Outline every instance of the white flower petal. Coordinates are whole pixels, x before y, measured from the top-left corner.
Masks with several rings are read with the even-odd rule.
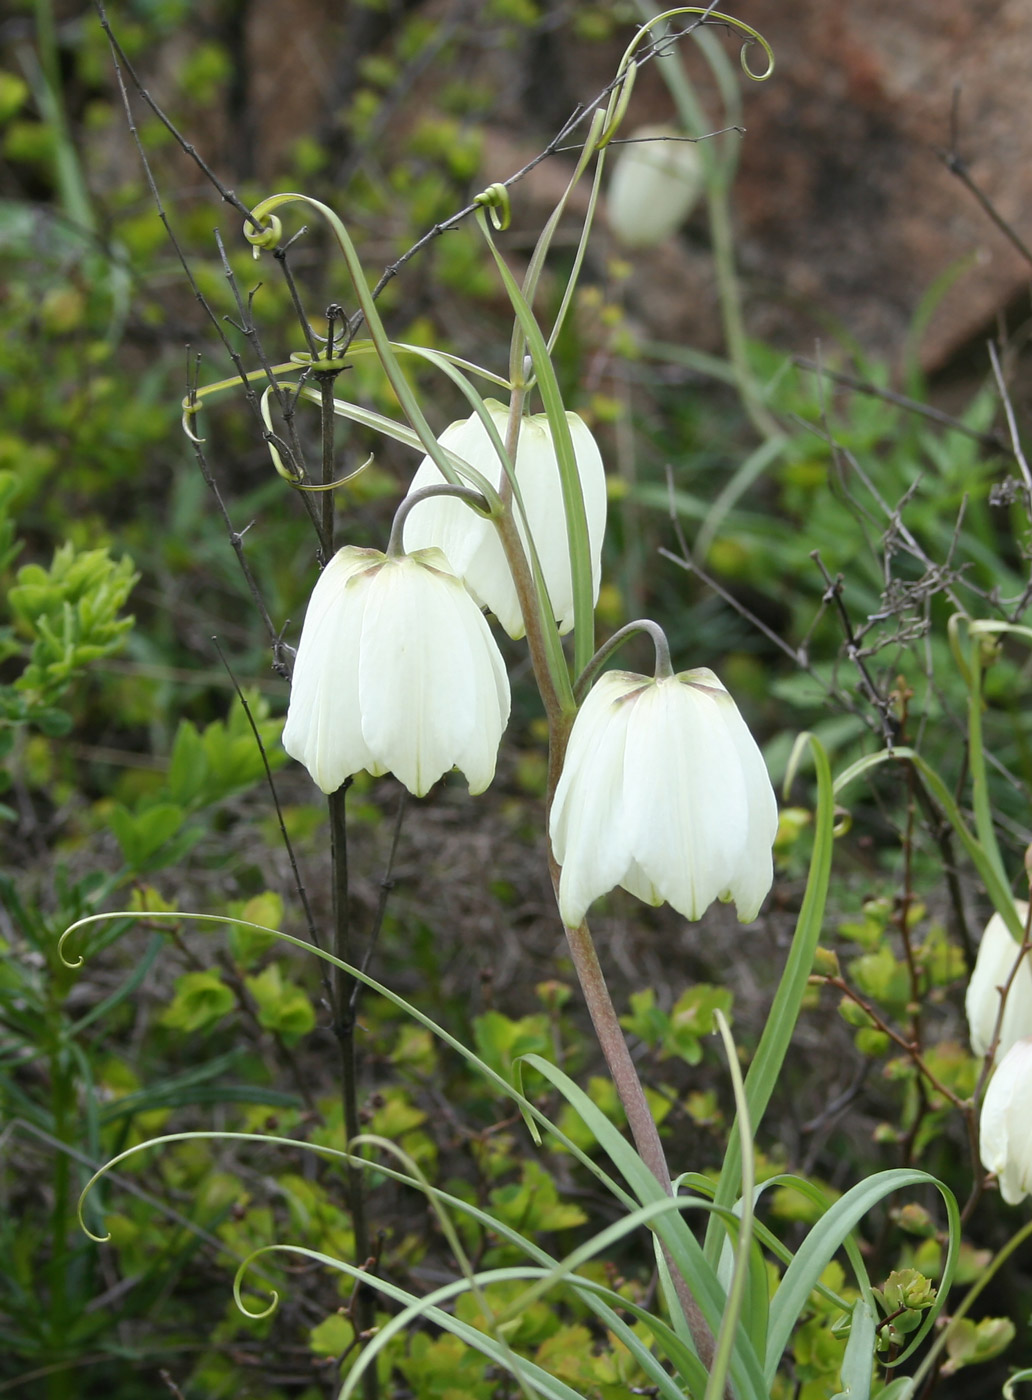
[[[403,534],[404,548],[410,553],[430,547],[441,548],[454,573],[466,581],[470,570],[482,577],[508,571],[495,527],[458,498],[442,496],[422,501],[411,509],[405,521]],[[501,464],[479,417],[474,416],[452,423],[439,437],[440,444],[475,468],[497,488],[503,475]],[[444,484],[445,479],[431,457],[427,456],[420,463],[406,494],[411,495],[427,486]],[[496,401],[487,400],[486,405],[503,441],[508,412]]]
[[[549,830],[556,859],[561,865],[559,906],[565,923],[579,923],[593,899],[618,884],[648,903],[668,902],[688,918],[698,918],[715,898],[734,898],[741,919],[753,919],[772,881],[771,847],[777,827],[776,803],[760,752],[728,693],[710,671],[700,671],[656,680],[619,671],[605,675],[593,687],[575,719],[552,811]]]
[[[348,776],[364,767],[375,774],[391,770],[415,795],[423,796],[442,774],[457,765],[466,775],[472,791],[483,791],[493,776],[497,747],[509,713],[509,690],[503,662],[483,616],[438,549],[392,559],[375,551],[343,551],[324,572],[334,585],[313,598],[301,638],[284,741],[290,753],[302,760],[324,791],[333,791]],[[336,581],[349,568],[350,555],[363,555],[362,569],[352,569],[342,587]]]
[[[440,497],[417,503],[406,518],[403,539],[408,552],[434,545],[441,549],[478,602],[493,612],[510,637],[520,638],[525,631],[516,591],[495,527],[459,500]],[[572,585],[565,511],[557,460],[547,415],[539,414],[522,419],[515,467],[516,479],[560,630],[566,632],[573,624]],[[607,504],[604,465],[591,432],[575,413],[567,413],[583,493],[591,559],[593,596],[597,599]],[[480,419],[475,415],[449,426],[439,440],[498,487],[502,479],[501,463]],[[444,479],[428,456],[420,463],[407,494]],[[509,412],[496,400],[484,402],[504,441]],[[517,528],[526,548],[527,531],[520,511],[516,509]]]
[[[632,858],[623,813],[623,750],[636,696],[646,678],[620,672],[605,674],[589,692],[574,724],[550,816],[550,837],[555,857],[561,867],[559,901],[561,917],[568,927],[578,927],[593,900],[619,883]]]
[[[736,863],[736,872],[728,888],[739,918],[745,923],[754,920],[773,881],[772,847],[778,828],[777,803],[761,752],[732,698],[711,670],[701,668],[678,676],[682,684],[702,685],[707,689],[726,732],[734,747],[745,788],[744,810],[747,816],[744,844]]]
[[[338,552],[322,572],[311,597],[294,666],[289,707],[282,738],[285,751],[305,765],[318,786],[326,793],[334,792],[353,773],[367,767],[376,772],[375,763],[362,734],[358,697],[358,663],[367,571],[377,568],[382,557],[376,552],[347,547]]]
[[[573,588],[565,507],[551,428],[544,414],[525,419],[521,426],[516,472],[532,536],[535,542],[556,620],[562,633],[569,631],[574,622]],[[597,599],[601,573],[601,544],[605,527],[607,504],[604,468],[598,446],[586,425],[575,413],[567,413],[585,508],[592,572],[593,599]],[[520,535],[526,548],[526,531],[518,511],[517,520]]]
[[[1028,1111],[1032,1097],[1032,1038],[1023,1038],[1013,1045],[994,1072],[984,1098],[980,1118],[980,1150],[982,1162],[986,1169],[997,1174],[1003,1199],[1009,1204],[1017,1204],[1032,1191],[1032,1114]]]
[[[682,685],[677,678],[657,681],[638,707],[625,757],[628,804],[636,860],[665,900],[688,918],[698,918],[711,903],[731,886],[742,851],[746,813],[745,790],[737,755],[711,697],[702,689]]]
[[[987,924],[980,943],[973,972],[967,990],[965,1001],[972,1051],[979,1056],[985,1055],[992,1040],[1000,1007],[1000,988],[1006,985],[1018,956],[1019,947],[999,914],[994,914]],[[1015,976],[1008,992],[996,1055],[997,1064],[1018,1039],[1032,1034],[1032,967],[1027,954]],[[1023,925],[1028,915],[1028,905],[1022,901],[1015,901],[1019,918]]]

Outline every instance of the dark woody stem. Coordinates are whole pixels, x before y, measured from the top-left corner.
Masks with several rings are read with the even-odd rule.
[[[486,501],[481,493],[472,488],[442,483],[426,487],[405,497],[400,504],[395,515],[386,551],[387,556],[396,559],[404,554],[403,537],[404,524],[410,511],[420,502],[434,497],[449,496],[465,501],[480,514],[489,515],[490,511]]]
[[[577,701],[581,702],[604,664],[624,642],[637,633],[646,632],[653,641],[655,652],[655,680],[667,679],[674,675],[668,640],[661,627],[649,619],[640,619],[627,624],[614,633],[596,652],[575,682],[574,693]]]

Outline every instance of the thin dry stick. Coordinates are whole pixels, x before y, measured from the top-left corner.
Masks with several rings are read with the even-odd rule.
[[[791,360],[792,364],[804,370],[819,374],[857,392],[882,400],[915,415],[923,417],[943,427],[969,437],[988,449],[1006,452],[1010,451],[1010,445],[997,432],[985,432],[972,427],[942,410],[848,373],[835,369],[801,355],[792,355]]]
[[[144,86],[113,31],[102,0],[95,0],[98,16],[109,43],[134,139],[140,145],[124,88],[122,72],[128,74],[138,94],[186,155],[193,161],[222,198],[246,220],[250,218],[250,212],[233,191],[224,184],[192,143],[187,140]],[[617,75],[588,103],[578,105],[559,131],[539,153],[513,174],[500,183],[507,189],[517,184],[540,164],[564,149],[563,143],[586,122],[610,95],[628,79],[629,69]],[[436,224],[384,271],[372,291],[373,298],[377,297],[402,268],[436,239],[476,213],[479,207],[476,202],[470,202],[447,219]],[[714,0],[704,12],[675,34],[665,36],[642,49],[631,62],[630,68],[640,68],[653,59],[662,56],[665,48],[705,24],[719,23],[708,18],[718,2]],[[360,312],[350,322],[352,335],[363,319]],[[157,191],[148,167],[148,181],[157,200]]]
[[[265,747],[247,699],[237,679],[224,654],[217,637],[212,636],[212,641],[226,671],[229,676],[240,704],[248,721],[260,755],[277,817],[281,837],[289,860],[297,894],[305,915],[309,938],[315,947],[321,949],[320,939],[304,883],[289,834],[287,830]]]
[[[995,344],[990,340],[987,347],[994,375],[1004,410],[1013,454],[1019,466],[1025,487],[1026,509],[1032,504],[1032,474],[1022,448],[1013,407]]]
[[[937,154],[951,174],[958,178],[979,204],[987,215],[1027,262],[1032,263],[1032,252],[1019,236],[1014,228],[1000,213],[993,202],[984,192],[971,175],[968,166],[959,153],[959,123],[960,89],[958,85],[954,89],[950,117],[950,145],[948,150],[939,150]]]

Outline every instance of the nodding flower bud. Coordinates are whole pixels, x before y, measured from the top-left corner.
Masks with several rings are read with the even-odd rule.
[[[651,905],[667,902],[687,918],[698,919],[714,899],[734,899],[740,920],[754,920],[772,881],[772,847],[777,828],[777,805],[762,755],[729,693],[710,670],[702,669],[655,679],[622,671],[607,672],[593,686],[576,717],[551,812],[550,833],[555,858],[560,865],[559,910],[567,927],[579,926],[593,900],[618,885]]]
[[[1016,970],[1020,948],[1000,914],[995,913],[989,921],[982,936],[965,1001],[972,1051],[982,1057],[988,1052],[999,1020],[999,1040],[994,1059],[997,1064],[1021,1036],[1032,1035],[1032,965],[1027,953]],[[1024,924],[1028,916],[1028,905],[1022,901],[1015,901],[1018,918]],[[1000,1020],[1001,993],[1004,987],[1008,988],[1002,1019]]]
[[[1004,1056],[990,1081],[983,1101],[980,1118],[980,1156],[985,1169],[997,1175],[1003,1200],[1012,1206],[1032,1192],[1032,1114],[1028,1111],[1032,1096],[1032,1038],[1026,1037],[1017,1041]]]
[[[524,636],[524,622],[513,579],[494,525],[454,498],[445,496],[417,503],[406,516],[403,534],[405,549],[440,548],[479,604],[490,609],[513,639]],[[514,472],[527,518],[525,527],[521,512],[515,511],[517,528],[525,544],[529,526],[560,632],[567,632],[574,623],[573,584],[562,486],[552,430],[545,413],[521,419]],[[586,424],[573,412],[567,414],[587,522],[594,600],[598,595],[607,505],[605,472],[598,446]],[[440,436],[439,443],[475,468],[495,486],[502,486],[502,466],[483,423],[477,414],[449,425]],[[420,464],[408,490],[409,495],[444,479],[429,455]],[[504,442],[509,410],[490,398],[485,405]]]
[[[607,195],[607,212],[610,229],[626,248],[650,248],[662,242],[677,230],[692,210],[703,188],[704,172],[701,158],[693,143],[688,141],[673,128],[665,126],[646,126],[637,130],[620,146]]]
[[[350,775],[364,769],[375,775],[391,771],[412,793],[422,797],[447,770],[457,766],[466,776],[472,793],[483,791],[494,777],[497,748],[509,714],[510,696],[505,666],[485,618],[438,549],[393,557],[368,548],[345,547],[335,555],[318,579],[306,615],[296,659],[283,741],[285,750],[304,764],[321,790],[332,794]]]

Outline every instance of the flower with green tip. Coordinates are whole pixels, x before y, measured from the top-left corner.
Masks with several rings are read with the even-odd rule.
[[[494,775],[498,745],[509,715],[510,693],[504,663],[484,617],[439,549],[392,557],[372,549],[345,547],[335,555],[318,579],[309,604],[296,657],[283,742],[286,751],[305,765],[317,785],[326,793],[333,793],[348,777],[363,769],[375,775],[391,772],[416,796],[423,796],[444,773],[457,766],[466,776],[472,794],[486,790]]]
[[[980,1155],[984,1167],[997,1175],[1003,1200],[1014,1206],[1032,1191],[1032,1113],[1028,1110],[1032,1097],[1032,1037],[1024,1037],[1012,1045],[995,1070],[984,1097],[980,1118]]]
[[[512,576],[494,524],[455,498],[444,496],[418,502],[406,516],[403,539],[406,550],[439,547],[480,604],[495,614],[505,631],[516,640],[524,635],[524,622]],[[568,631],[574,623],[573,581],[561,481],[551,427],[545,414],[522,418],[515,462],[516,479],[556,619],[562,632]],[[567,415],[585,508],[592,576],[593,599],[597,600],[601,569],[600,557],[607,510],[605,473],[599,449],[587,425],[574,412]],[[482,420],[476,415],[453,423],[440,435],[440,445],[467,462],[496,487],[502,487],[502,466]],[[407,494],[441,483],[444,477],[428,455],[418,467]],[[508,409],[490,398],[484,403],[503,443],[507,432]],[[527,532],[519,508],[513,507],[520,537],[526,548]]]
[[[740,920],[754,920],[773,880],[772,846],[777,827],[777,805],[761,753],[729,693],[710,670],[700,669],[655,679],[622,671],[607,672],[593,686],[575,719],[550,815],[550,834],[554,856],[560,865],[559,908],[565,925],[576,928],[595,899],[618,885],[650,904],[669,903],[687,918],[698,919],[714,899],[734,899]]]
[[[986,1055],[993,1038],[999,1018],[1002,988],[1009,985],[994,1061],[998,1063],[1016,1041],[1032,1032],[1032,967],[1027,953],[1016,970],[1020,948],[999,913],[994,913],[986,927],[979,946],[974,969],[966,992],[965,1005],[973,1054]],[[1014,901],[1019,921],[1024,925],[1028,917],[1028,905],[1023,901]]]

